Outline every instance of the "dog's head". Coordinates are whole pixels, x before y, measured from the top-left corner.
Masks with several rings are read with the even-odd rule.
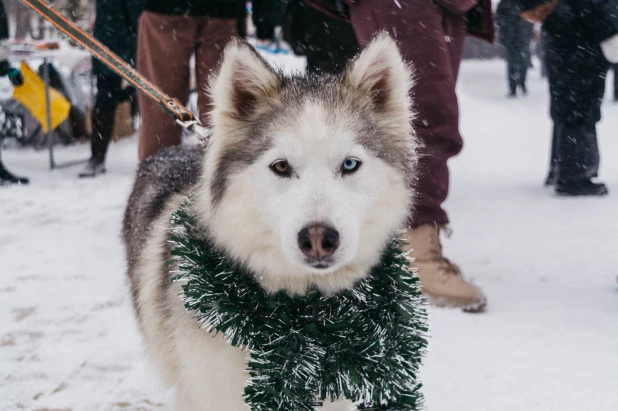
[[[293,293],[301,292],[311,284],[316,284],[324,290],[333,291],[349,286],[376,263],[389,236],[402,225],[409,213],[416,157],[409,96],[412,74],[402,59],[395,42],[385,33],[377,36],[340,76],[287,77],[270,67],[250,45],[237,41],[227,46],[219,72],[211,80],[210,90],[213,106],[211,121],[213,132],[206,154],[203,177],[196,204],[196,210],[218,244],[254,271],[268,290],[286,289]]]

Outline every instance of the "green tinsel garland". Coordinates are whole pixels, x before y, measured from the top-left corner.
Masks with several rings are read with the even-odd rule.
[[[314,409],[327,399],[348,399],[358,403],[358,410],[417,410],[423,401],[416,375],[426,346],[427,317],[417,277],[412,274],[407,261],[398,248],[399,240],[391,240],[379,263],[366,278],[353,287],[334,295],[324,295],[315,289],[302,296],[291,296],[282,291],[273,295],[265,292],[247,269],[216,248],[198,227],[186,202],[173,214],[172,261],[180,272],[173,281],[181,281],[186,309],[194,312],[199,325],[211,333],[223,333],[227,342],[236,347],[249,349],[248,370],[250,377],[244,392],[245,401],[251,410],[268,411],[276,410],[297,411]]]

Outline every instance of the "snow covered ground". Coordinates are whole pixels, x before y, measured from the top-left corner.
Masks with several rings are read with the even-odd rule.
[[[422,376],[428,411],[578,411],[582,410],[611,411],[618,409],[618,182],[618,105],[607,102],[599,129],[602,158],[601,178],[610,185],[610,197],[599,199],[557,199],[542,184],[547,167],[550,129],[546,85],[535,71],[530,74],[530,97],[507,101],[504,63],[499,61],[463,63],[459,89],[465,150],[451,163],[452,189],[447,205],[455,235],[445,242],[446,252],[489,296],[488,312],[478,315],[431,308],[431,341]],[[77,180],[75,167],[48,172],[46,153],[27,150],[7,150],[3,158],[11,170],[31,177],[31,186],[0,189],[0,410],[170,410],[173,393],[163,390],[143,354],[127,292],[123,249],[120,239],[121,217],[136,165],[136,142],[134,138],[111,146],[107,176],[94,180]],[[89,147],[84,145],[56,150],[59,162],[86,158]],[[301,64],[279,56],[289,67]]]

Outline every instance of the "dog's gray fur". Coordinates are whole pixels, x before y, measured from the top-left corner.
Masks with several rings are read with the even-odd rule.
[[[135,300],[137,290],[137,283],[134,275],[134,265],[142,251],[154,222],[160,215],[167,203],[173,195],[185,192],[197,183],[200,176],[204,152],[202,146],[180,146],[167,148],[156,155],[144,160],[139,166],[134,186],[127,205],[123,223],[123,235],[127,252],[127,262],[132,294]],[[166,244],[164,248],[165,252],[170,251]],[[136,310],[140,307],[134,302]]]

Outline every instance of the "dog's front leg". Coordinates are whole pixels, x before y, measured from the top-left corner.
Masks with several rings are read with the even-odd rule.
[[[244,353],[236,348],[229,346],[224,347],[236,350],[232,355],[226,350],[213,350],[200,353],[206,355],[189,355],[182,359],[183,363],[182,370],[176,385],[176,411],[247,411],[242,397],[244,385],[247,377],[244,371],[245,367]]]
[[[247,411],[242,397],[245,383],[248,377],[246,371],[246,352],[225,342],[221,333],[214,337],[204,330],[199,328],[191,313],[187,312],[182,304],[178,302],[177,289],[172,311],[174,351],[174,357],[178,360],[175,386],[176,390],[176,411]]]

